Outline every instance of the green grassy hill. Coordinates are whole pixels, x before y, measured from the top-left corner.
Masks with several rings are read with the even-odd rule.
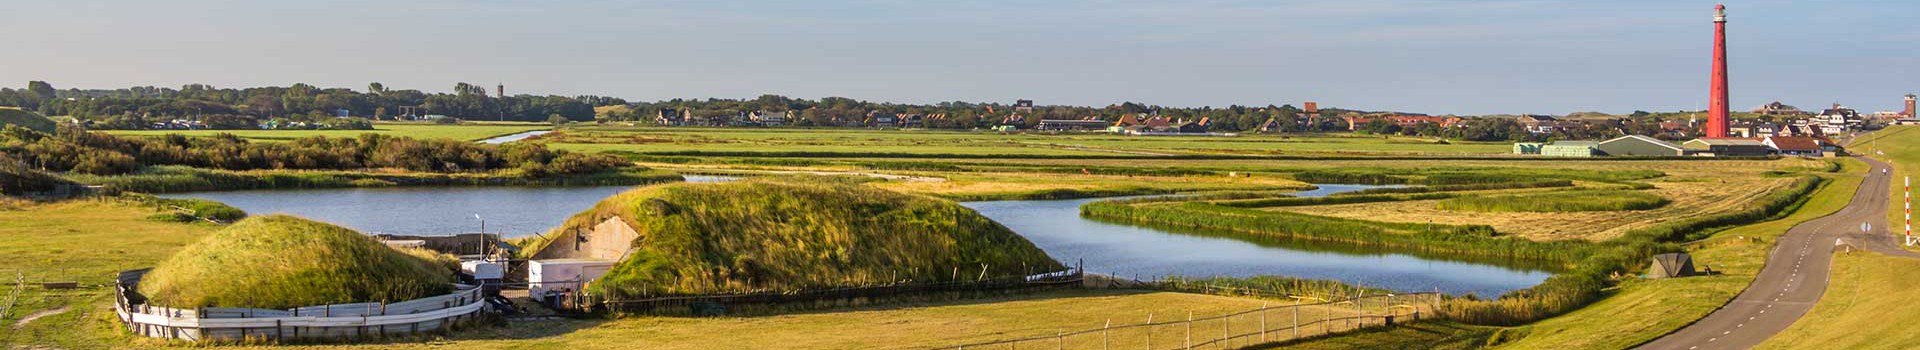
[[[54,121],[35,113],[14,108],[0,107],[0,126],[7,125],[19,125],[26,128],[48,133],[53,133],[57,125]]]
[[[883,283],[891,279],[920,282],[945,281],[957,274],[965,281],[981,275],[983,265],[989,278],[1062,270],[1062,266],[1021,236],[957,203],[816,178],[790,180],[751,180],[720,184],[674,184],[650,186],[615,195],[570,219],[555,232],[589,227],[608,217],[617,216],[627,221],[640,236],[627,258],[588,288],[604,294],[624,296],[796,290]]]
[[[394,250],[361,233],[337,226],[284,215],[268,215],[243,220],[174,254],[145,276],[139,288],[156,305],[180,308],[208,306],[274,308],[357,302],[400,301],[447,293],[451,290],[452,272],[421,258]]]

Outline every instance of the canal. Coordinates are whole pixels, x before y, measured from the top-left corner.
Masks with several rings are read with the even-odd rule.
[[[1464,260],[1455,256],[1374,249],[1345,245],[1193,232],[1108,223],[1080,217],[1078,206],[1094,199],[966,202],[961,203],[1023,235],[1057,259],[1070,264],[1083,260],[1088,271],[1134,278],[1279,275],[1291,277],[1338,280],[1350,283],[1406,291],[1440,291],[1454,294],[1469,293],[1491,296],[1540,283],[1552,272],[1521,262]],[[602,199],[632,187],[628,186],[594,186],[590,187],[418,187],[206,192],[166,195],[217,200],[255,214],[286,213],[329,222],[369,233],[416,234],[445,234],[479,231],[483,220],[487,231],[517,237],[545,231]],[[1373,186],[1322,185],[1317,189],[1296,194],[1300,196],[1321,196]],[[731,177],[687,176],[693,182],[731,181]]]

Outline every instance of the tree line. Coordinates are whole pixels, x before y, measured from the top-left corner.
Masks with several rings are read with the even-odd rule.
[[[369,133],[351,137],[308,137],[282,143],[249,141],[226,133],[211,137],[187,137],[175,134],[158,137],[121,137],[64,126],[52,135],[14,126],[0,128],[0,156],[45,171],[111,175],[130,174],[145,166],[182,165],[208,169],[243,170],[279,169],[308,170],[398,169],[423,172],[489,172],[499,170],[515,170],[527,177],[594,173],[632,165],[616,156],[549,150],[539,143],[519,143],[496,146],[441,139],[418,139]]]
[[[73,116],[107,127],[130,127],[173,118],[193,118],[207,123],[210,129],[250,128],[271,119],[282,118],[301,121],[321,121],[337,115],[343,109],[348,115],[366,118],[387,118],[410,112],[416,115],[436,114],[471,120],[548,121],[555,116],[576,121],[593,120],[595,106],[626,104],[622,99],[596,96],[541,96],[531,95],[491,96],[485,87],[466,83],[456,83],[453,93],[429,93],[416,90],[391,90],[380,83],[371,83],[364,92],[343,88],[319,88],[305,83],[282,87],[219,88],[203,84],[189,84],[180,88],[138,87],[107,90],[57,89],[47,82],[31,81],[26,89],[0,88],[0,106],[19,107],[51,116]]]

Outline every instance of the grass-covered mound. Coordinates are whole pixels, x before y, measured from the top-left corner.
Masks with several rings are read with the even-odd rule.
[[[33,112],[12,108],[8,108],[0,107],[0,128],[9,125],[16,125],[33,130],[46,133],[53,133],[56,127],[56,122]]]
[[[820,178],[749,180],[717,184],[673,184],[644,187],[613,196],[568,220],[559,230],[586,228],[615,215],[628,222],[639,235],[631,252],[606,275],[588,287],[594,292],[617,296],[787,291],[878,284],[893,281],[932,282],[954,280],[974,280],[984,272],[988,278],[1057,271],[1065,268],[1021,236],[970,209],[948,201],[893,192]]]
[[[1654,209],[1668,204],[1669,200],[1653,193],[1625,190],[1581,190],[1577,191],[1560,191],[1507,195],[1464,196],[1443,200],[1437,204],[1440,209],[1446,210],[1488,212],[1572,212],[1641,210]]]
[[[395,302],[451,292],[452,273],[424,259],[394,250],[361,233],[337,226],[284,215],[267,215],[242,220],[201,241],[183,249],[160,264],[144,277],[139,288],[155,305],[180,308],[211,306],[228,307],[283,308],[337,303],[389,301]]]

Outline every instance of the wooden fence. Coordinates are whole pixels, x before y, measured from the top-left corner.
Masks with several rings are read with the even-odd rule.
[[[191,309],[169,308],[151,305],[134,289],[148,269],[122,272],[115,281],[115,310],[121,321],[131,332],[147,337],[199,341],[276,341],[362,339],[430,332],[445,332],[458,325],[475,321],[487,307],[479,287],[458,285],[455,293],[393,303],[361,303],[322,305],[285,309],[227,308],[212,307]]]
[[[929,348],[938,350],[995,349],[1230,349],[1379,327],[1390,327],[1400,322],[1409,322],[1431,315],[1431,305],[1439,300],[1439,294],[1431,293],[1369,295],[1339,300],[1270,306],[1226,314],[1196,318],[1190,313],[1183,315],[1145,315],[1145,322],[1115,325],[1111,319],[1099,327],[1019,338],[969,343]]]
[[[576,311],[608,311],[655,314],[684,312],[696,315],[716,315],[731,307],[750,305],[788,305],[825,302],[847,302],[959,292],[998,292],[1060,287],[1079,287],[1084,276],[1077,267],[1071,270],[1034,275],[988,278],[966,281],[904,283],[785,292],[662,296],[622,299],[610,299],[595,295],[567,295],[564,302],[549,304]]]

